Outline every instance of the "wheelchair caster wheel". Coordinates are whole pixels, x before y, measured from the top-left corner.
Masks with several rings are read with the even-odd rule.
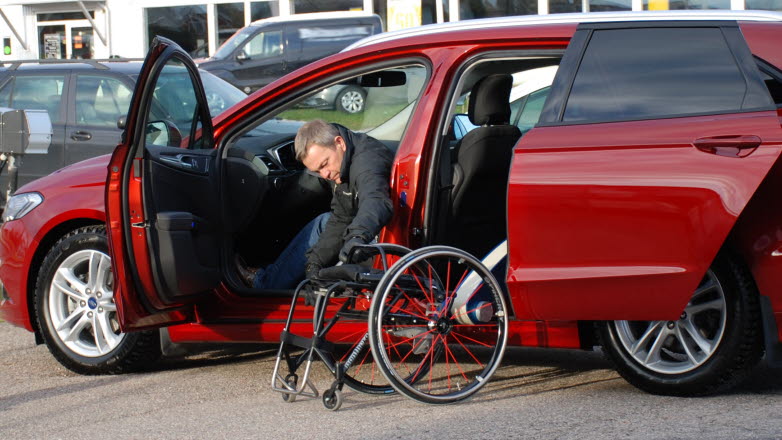
[[[296,389],[298,380],[298,376],[295,374],[290,374],[284,379],[287,385],[294,390]],[[297,396],[294,394],[282,393],[282,397],[285,402],[291,403],[295,401]]]
[[[324,392],[322,399],[323,404],[326,409],[333,411],[337,411],[341,406],[343,402],[342,392],[338,389],[330,388]]]

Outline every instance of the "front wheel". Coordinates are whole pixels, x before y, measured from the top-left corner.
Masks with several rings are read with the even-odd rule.
[[[678,320],[672,321],[613,321],[599,324],[598,331],[607,355],[622,376],[633,385],[645,391],[655,394],[683,396],[707,395],[726,390],[742,380],[759,360],[762,353],[761,325],[757,292],[747,272],[728,256],[720,254],[695,290]]]
[[[49,350],[58,361],[68,369],[81,374],[94,374],[117,373],[134,370],[149,365],[160,356],[160,344],[158,331],[122,333],[119,328],[113,288],[114,283],[105,228],[101,226],[87,226],[72,231],[56,242],[45,258],[37,279],[35,304],[38,327]]]

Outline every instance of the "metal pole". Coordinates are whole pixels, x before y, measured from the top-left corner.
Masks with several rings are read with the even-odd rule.
[[[92,27],[95,32],[101,40],[104,46],[108,46],[106,38],[100,30],[93,19],[90,15],[82,0],[75,2],[78,4],[84,16],[88,20]]]

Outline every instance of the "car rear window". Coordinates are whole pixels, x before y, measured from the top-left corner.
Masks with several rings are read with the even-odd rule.
[[[747,83],[720,29],[716,28],[656,28],[595,30],[590,40],[576,75],[563,117],[563,122],[589,122],[644,119],[690,115],[722,113],[744,110]]]

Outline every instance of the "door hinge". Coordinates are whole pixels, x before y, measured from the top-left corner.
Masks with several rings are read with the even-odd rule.
[[[420,228],[412,228],[412,233],[413,237],[419,238],[423,236],[424,231]]]

